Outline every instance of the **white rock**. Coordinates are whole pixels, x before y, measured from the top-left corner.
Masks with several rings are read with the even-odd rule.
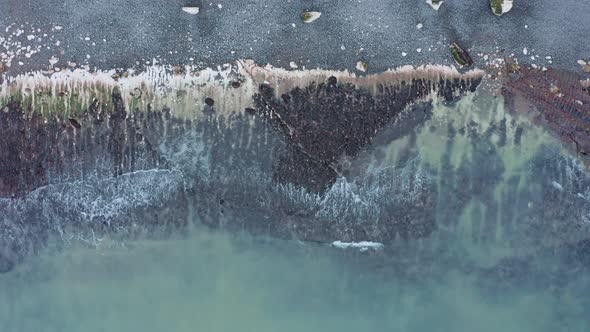
[[[426,4],[427,2],[433,9],[438,10],[442,4],[443,2],[444,1],[440,1],[437,3],[433,3],[433,1],[431,0],[426,0]]]
[[[524,55],[528,55],[528,50],[525,46],[525,48],[523,48],[523,53]]]
[[[418,23],[416,26],[417,29],[422,29],[423,25],[422,23]]]
[[[367,71],[368,67],[367,63],[366,63],[362,61],[358,61],[356,64],[356,69],[360,71],[365,72]]]
[[[182,10],[187,13],[193,15],[195,15],[199,13],[199,7],[193,6],[185,6],[181,8],[183,9]]]
[[[309,11],[311,12],[305,12],[302,14],[302,18],[304,23],[310,23],[316,20],[321,16],[321,12]]]
[[[289,64],[291,68],[295,69],[299,67],[298,66],[294,61],[291,61]]]
[[[582,66],[586,65],[587,64],[586,61],[580,59],[580,60],[577,61],[578,64]]]
[[[492,8],[493,13],[498,16],[502,16],[504,14],[508,12],[512,9],[513,5],[513,0],[499,0],[503,2],[501,4],[502,12],[500,13],[498,13]],[[493,0],[489,3],[493,3],[491,2],[496,0]],[[527,27],[526,25],[525,28]]]

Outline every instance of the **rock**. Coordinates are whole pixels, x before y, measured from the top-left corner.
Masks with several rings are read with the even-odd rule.
[[[310,23],[316,20],[321,16],[321,12],[311,11],[307,12],[303,12],[301,15],[301,19],[302,19],[304,23]]]
[[[513,6],[513,0],[490,0],[490,6],[492,10],[493,13],[498,16],[501,16],[511,10]]]
[[[327,81],[329,86],[335,86],[337,83],[337,78],[333,76],[330,76]]]
[[[356,64],[356,69],[362,72],[366,72],[368,69],[368,65],[367,63],[362,61],[358,61]]]
[[[462,67],[465,66],[469,66],[473,65],[473,61],[467,52],[463,49],[455,42],[453,42],[450,47],[451,52],[457,64]]]
[[[185,6],[181,8],[183,9],[182,10],[187,13],[193,15],[195,15],[199,13],[199,7],[195,6]]]
[[[77,120],[73,118],[69,118],[69,122],[73,127],[77,129],[81,129],[81,125],[80,124]]]
[[[444,2],[441,0],[426,0],[426,4],[427,2],[433,9],[438,10],[442,4]]]

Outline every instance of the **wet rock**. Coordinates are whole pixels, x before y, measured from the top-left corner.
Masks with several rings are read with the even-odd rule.
[[[513,94],[523,97],[536,107],[540,115],[540,124],[546,127],[561,139],[570,149],[584,160],[590,166],[590,160],[589,156],[590,148],[590,95],[584,92],[584,87],[581,82],[581,77],[576,73],[551,68],[545,71],[527,67],[521,67],[518,72],[512,72],[504,85],[503,93],[509,97]]]
[[[332,76],[330,76],[327,81],[328,85],[333,86],[335,86],[337,83],[338,82],[336,77]]]
[[[404,82],[400,85],[381,85],[376,96],[351,84],[334,85],[325,83],[313,84],[304,88],[298,87],[276,99],[272,88],[267,85],[261,85],[258,94],[254,97],[256,112],[269,121],[276,130],[281,133],[289,146],[286,156],[281,157],[274,177],[281,182],[296,184],[317,192],[322,192],[332,184],[343,170],[338,161],[344,156],[348,158],[355,158],[361,150],[369,145],[377,133],[386,125],[399,116],[407,104],[427,95],[433,90],[428,87],[438,83],[441,88],[436,90],[449,100],[453,100],[465,90],[460,80],[442,80],[438,82],[431,82],[421,79],[414,79],[408,83]]]
[[[73,118],[69,118],[69,121],[72,126],[77,129],[81,129],[81,125],[80,124],[77,120]]]
[[[473,61],[467,52],[462,48],[455,42],[453,42],[450,46],[450,50],[456,63],[461,67],[465,66],[469,66],[473,65]]]
[[[321,12],[313,11],[306,11],[301,14],[301,18],[304,23],[310,23],[318,19],[322,14]]]
[[[513,0],[490,0],[490,7],[493,13],[498,16],[501,16],[511,10],[513,6]]]

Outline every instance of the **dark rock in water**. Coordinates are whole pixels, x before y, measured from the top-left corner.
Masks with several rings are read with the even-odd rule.
[[[214,106],[214,100],[212,98],[208,97],[205,100],[205,104],[209,106]]]
[[[536,107],[540,112],[539,122],[551,130],[558,137],[569,145],[573,151],[590,166],[590,95],[584,91],[581,81],[581,77],[576,73],[550,68],[545,71],[538,69],[526,67],[521,67],[513,64],[507,67],[508,79],[505,84],[504,91],[506,95],[515,94],[524,98]]]
[[[80,123],[75,119],[74,118],[70,118],[69,121],[72,126],[77,129],[80,129],[81,127]]]
[[[414,113],[402,114],[406,106],[435,91],[441,96],[448,89],[447,98],[454,99],[480,81],[442,80],[436,83],[417,78],[402,85],[379,85],[375,92],[330,78],[324,83],[296,88],[277,97],[269,84],[262,84],[254,98],[255,108],[245,108],[245,114],[261,116],[247,117],[238,108],[235,114],[210,116],[198,121],[178,119],[172,109],[153,110],[149,104],[145,110],[127,110],[118,88],[112,91],[110,103],[101,104],[94,100],[74,118],[60,115],[44,118],[23,109],[20,102],[10,101],[0,114],[0,195],[11,199],[0,199],[1,220],[0,245],[15,248],[17,258],[37,252],[51,236],[61,236],[64,229],[92,244],[93,237],[116,234],[130,239],[139,234],[165,234],[173,230],[185,229],[187,220],[197,219],[210,226],[292,239],[322,242],[369,240],[387,242],[399,237],[409,239],[427,236],[435,229],[436,186],[429,169],[412,166],[413,152],[404,153],[404,165],[379,175],[348,182],[346,160],[352,160],[373,143],[375,136],[396,120],[395,129],[385,139],[393,140],[406,135],[429,118],[431,113],[426,102],[416,105]],[[205,99],[204,112],[213,110],[214,100]]]
[[[279,182],[296,184],[317,192],[322,192],[332,184],[343,171],[338,162],[342,157],[355,158],[362,149],[366,148],[381,129],[400,115],[407,105],[433,92],[432,86],[436,84],[438,93],[448,100],[453,100],[463,92],[474,89],[478,84],[467,86],[465,81],[457,79],[433,82],[422,79],[413,79],[409,84],[395,85],[380,85],[376,95],[351,84],[336,84],[335,80],[328,79],[328,83],[313,84],[304,88],[298,87],[281,96],[280,100],[274,97],[274,92],[269,85],[261,85],[258,93],[254,98],[258,114],[264,116],[283,137],[289,146],[288,155],[280,159],[275,177]]]
[[[328,85],[329,85],[333,86],[337,84],[337,78],[333,76],[330,76],[327,81]]]

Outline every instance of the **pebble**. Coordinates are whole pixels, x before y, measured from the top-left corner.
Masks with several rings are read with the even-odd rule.
[[[199,7],[193,6],[185,6],[181,8],[183,11],[189,14],[194,15],[199,13]]]

